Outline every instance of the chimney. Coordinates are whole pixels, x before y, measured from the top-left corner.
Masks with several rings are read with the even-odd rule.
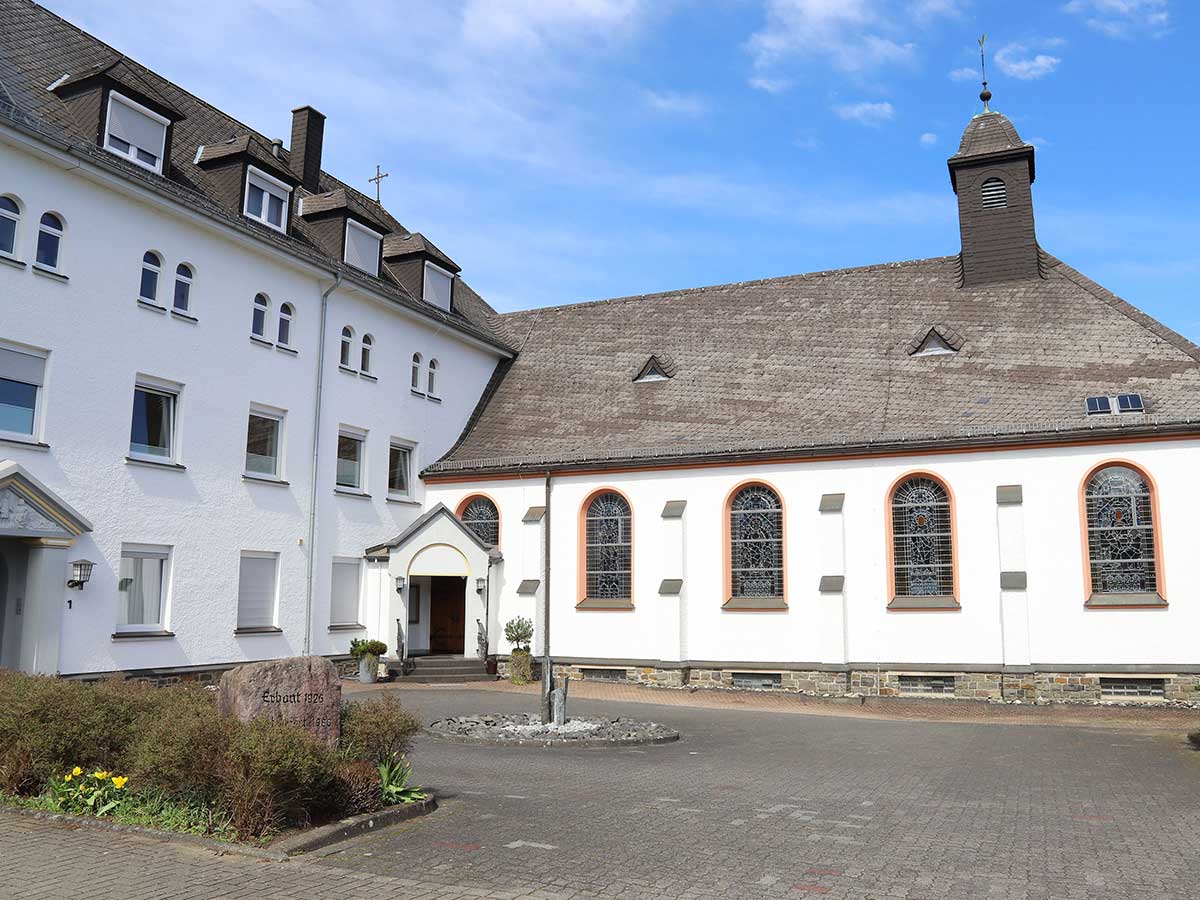
[[[310,106],[303,106],[293,110],[292,128],[290,150],[290,161],[293,172],[301,179],[303,187],[313,193],[318,191],[319,185],[325,116]]]

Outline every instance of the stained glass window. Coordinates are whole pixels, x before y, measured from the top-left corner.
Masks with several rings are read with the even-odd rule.
[[[499,517],[497,508],[491,500],[485,497],[474,497],[463,509],[461,520],[466,527],[474,533],[486,544],[490,546],[498,546],[499,538]]]
[[[614,492],[605,492],[596,496],[589,505],[586,514],[586,598],[631,600],[632,520],[630,505],[622,496]]]
[[[751,485],[742,489],[733,499],[730,509],[730,541],[731,589],[733,597],[780,598],[784,597],[783,570],[782,504],[775,492],[763,485]]]
[[[954,594],[953,553],[950,503],[947,491],[940,483],[928,477],[918,476],[907,480],[897,487],[891,499],[895,596],[950,596]]]
[[[1093,593],[1151,593],[1156,591],[1155,540],[1151,494],[1145,478],[1134,469],[1123,466],[1110,466],[1097,471],[1086,488],[1086,507],[1089,560]]]

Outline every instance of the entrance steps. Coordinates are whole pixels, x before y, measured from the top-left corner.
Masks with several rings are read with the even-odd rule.
[[[470,682],[495,681],[497,676],[487,674],[485,661],[481,659],[449,656],[409,657],[409,669],[406,675],[401,670],[400,661],[388,661],[388,671],[394,678],[401,678],[408,683],[433,684],[444,684]]]

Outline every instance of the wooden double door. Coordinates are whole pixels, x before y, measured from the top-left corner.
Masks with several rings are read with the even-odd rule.
[[[462,577],[446,576],[435,576],[430,579],[430,637],[429,648],[431,654],[462,655],[465,651],[465,599],[466,579]]]

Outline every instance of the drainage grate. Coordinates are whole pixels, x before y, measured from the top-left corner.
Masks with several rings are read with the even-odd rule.
[[[1165,698],[1165,679],[1159,678],[1102,678],[1100,680],[1102,698]]]
[[[944,695],[953,695],[955,688],[955,675],[898,675],[899,689],[901,694]]]
[[[741,688],[758,688],[763,689],[782,688],[782,674],[775,673],[732,672],[731,677],[733,686]]]
[[[611,682],[625,682],[627,678],[625,669],[595,668],[581,668],[580,671],[584,680],[602,681]]]

